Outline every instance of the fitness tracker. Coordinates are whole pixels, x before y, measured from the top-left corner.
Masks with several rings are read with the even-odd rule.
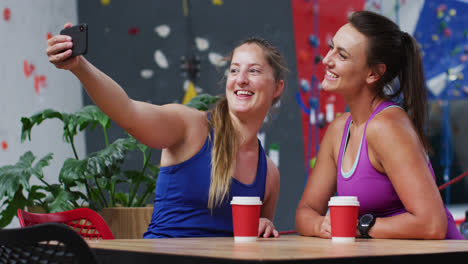
[[[360,233],[362,238],[373,238],[368,234],[370,229],[372,228],[375,223],[376,219],[376,217],[374,214],[368,213],[369,214],[365,214],[360,217],[358,226],[358,230]]]

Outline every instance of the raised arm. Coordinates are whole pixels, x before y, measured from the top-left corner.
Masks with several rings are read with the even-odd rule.
[[[204,114],[200,112],[181,105],[168,105],[160,106],[133,100],[128,96],[122,87],[107,75],[98,69],[81,56],[70,58],[72,44],[70,36],[58,35],[49,39],[46,52],[49,57],[49,61],[54,64],[57,68],[69,70],[79,79],[85,88],[88,94],[97,106],[122,128],[128,132],[138,140],[149,147],[160,149],[182,144],[192,132],[201,130],[197,126],[204,117]],[[69,27],[72,25],[68,23],[64,27]]]
[[[398,238],[421,239],[444,239],[447,228],[447,219],[441,197],[429,168],[426,154],[410,121],[404,112],[398,108],[391,108],[379,114],[369,123],[366,134],[369,150],[369,158],[376,169],[386,172],[407,212],[395,216],[383,218],[377,218],[375,225],[370,229],[369,236],[376,238]]]
[[[296,229],[299,234],[306,236],[316,236],[326,238],[331,238],[331,228],[329,219],[326,215],[328,208],[328,199],[336,193],[336,172],[337,168],[336,161],[337,154],[339,150],[339,140],[348,114],[344,114],[330,124],[321,143],[316,162],[314,167],[310,174],[303,194],[296,211]]]

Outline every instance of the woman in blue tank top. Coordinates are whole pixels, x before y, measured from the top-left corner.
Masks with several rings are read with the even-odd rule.
[[[450,212],[444,207],[427,154],[428,145],[424,133],[427,106],[425,84],[421,58],[416,40],[407,33],[401,31],[395,23],[383,16],[367,11],[359,11],[352,14],[348,19],[348,23],[340,28],[330,42],[330,49],[323,61],[325,72],[322,89],[342,94],[350,110],[333,121],[329,126],[321,143],[315,167],[311,173],[296,212],[296,226],[299,233],[306,236],[331,237],[330,216],[326,215],[328,207],[326,202],[336,193],[342,196],[357,196],[360,203],[359,211],[358,236],[365,238],[438,239],[463,239],[456,227]],[[398,77],[398,86],[393,85]]]
[[[124,90],[114,81],[81,56],[71,58],[71,41],[67,36],[57,35],[48,40],[47,54],[50,62],[58,68],[69,70],[79,78],[89,95],[97,106],[121,127],[142,143],[152,148],[162,149],[161,162],[161,169],[157,183],[153,217],[144,238],[203,236],[232,236],[232,217],[229,202],[232,196],[258,196],[262,198],[261,216],[259,220],[259,235],[277,237],[278,233],[272,222],[277,202],[279,190],[279,170],[265,154],[256,136],[271,106],[277,102],[283,90],[287,71],[284,60],[278,50],[267,41],[257,38],[248,39],[236,47],[229,58],[231,63],[226,81],[225,96],[208,115],[204,112],[196,110],[180,104],[155,105],[130,99]]]

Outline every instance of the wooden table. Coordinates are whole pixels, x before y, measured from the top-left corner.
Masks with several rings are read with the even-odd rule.
[[[353,243],[339,243],[326,239],[293,235],[284,235],[279,238],[259,239],[255,242],[241,243],[235,243],[231,237],[152,239],[127,239],[105,240],[93,242],[88,242],[102,264],[107,263],[167,263],[171,264],[186,263],[336,263],[440,263],[446,264],[457,263],[466,263],[468,259],[468,241],[458,240],[433,240],[429,241],[417,240],[358,239]]]

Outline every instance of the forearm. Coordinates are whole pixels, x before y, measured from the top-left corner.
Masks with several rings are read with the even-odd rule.
[[[127,120],[131,120],[131,118],[126,118],[125,115],[131,114],[130,107],[132,101],[120,85],[107,75],[88,62],[84,57],[80,57],[80,63],[74,68],[70,70],[80,81],[84,87],[87,93],[96,105],[113,120],[121,126],[125,127],[127,125],[122,121]]]
[[[307,207],[298,207],[296,211],[296,231],[300,234],[304,236],[320,236],[320,227],[323,221],[324,217],[317,212],[311,208]]]
[[[401,214],[389,217],[377,217],[374,226],[369,230],[369,235],[374,238],[384,238],[407,239],[444,239],[447,228],[447,223],[446,216],[419,217],[407,212]]]

